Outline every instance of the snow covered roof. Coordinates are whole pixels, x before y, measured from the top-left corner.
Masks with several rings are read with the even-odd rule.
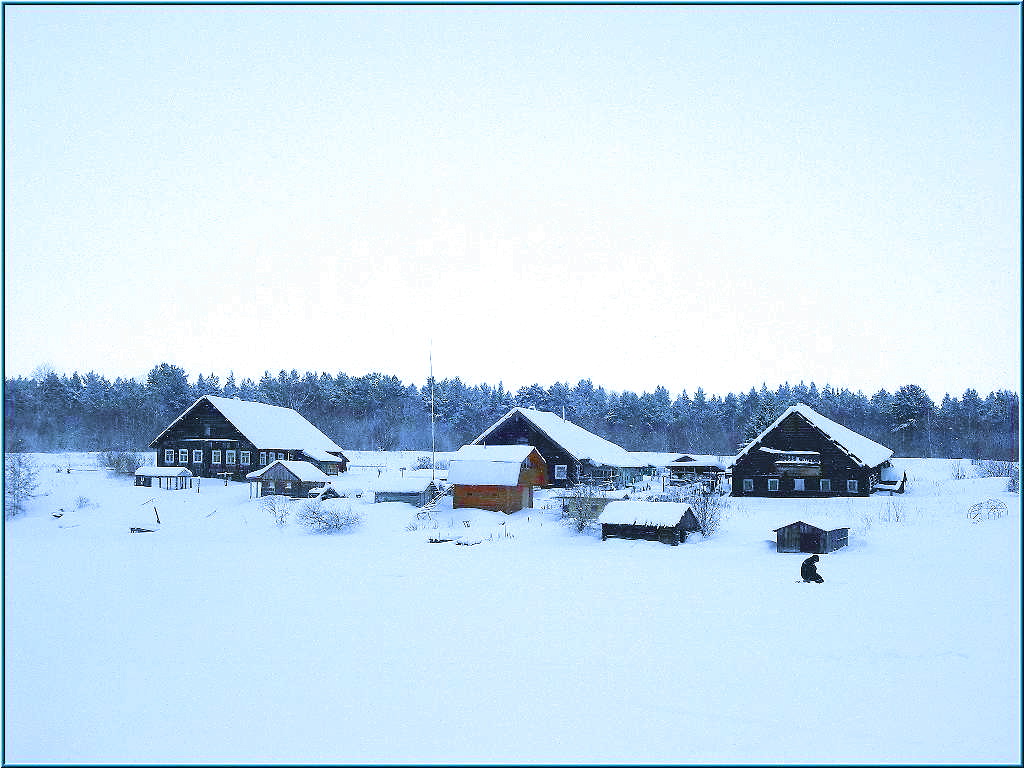
[[[684,468],[689,467],[716,467],[725,470],[732,464],[732,457],[712,455],[692,454],[673,454],[677,458],[665,465],[668,467]]]
[[[276,460],[262,469],[251,472],[246,475],[247,479],[260,479],[269,470],[276,465],[280,465],[284,467],[296,477],[300,482],[329,482],[331,478],[310,462],[289,460]]]
[[[303,448],[302,451],[313,460],[321,462],[342,462],[344,459],[325,450],[314,448]]]
[[[373,482],[373,488],[375,492],[382,493],[421,493],[427,489],[432,483],[431,478],[417,477],[387,477],[381,478]]]
[[[463,446],[452,456],[450,460],[504,461],[522,463],[536,449],[532,446],[526,445],[480,445],[472,444]]]
[[[883,463],[893,455],[893,451],[821,415],[805,404],[799,403],[786,409],[779,417],[736,456],[737,460],[746,454],[756,446],[760,448],[760,441],[790,415],[797,413],[822,432],[849,455],[858,464],[868,467],[874,467]],[[794,453],[790,451],[782,451],[786,453]]]
[[[448,475],[448,482],[453,485],[515,486],[519,484],[522,461],[485,460],[479,459],[452,459],[449,464]]]
[[[206,400],[214,407],[257,448],[293,449],[342,452],[341,448],[317,428],[293,409],[256,402],[210,395],[201,397],[180,415],[154,440],[151,446],[198,405],[201,401]]]
[[[671,527],[677,525],[690,507],[686,503],[672,502],[615,501],[608,503],[599,518],[599,523],[634,525],[651,525]]]
[[[588,460],[596,465],[605,465],[615,467],[639,467],[647,465],[619,446],[549,412],[517,407],[513,409],[473,441],[473,444],[485,443],[488,435],[515,414],[519,413],[554,442],[561,446],[578,461]]]
[[[773,532],[777,532],[783,528],[786,528],[801,523],[826,531],[835,530],[839,528],[847,528],[850,526],[841,526],[830,523],[826,523],[822,521],[811,521],[802,519],[778,528],[772,530]]]
[[[644,466],[661,467],[666,467],[680,455],[677,453],[653,452],[637,451],[630,451],[629,454]]]
[[[189,469],[181,467],[161,467],[150,465],[145,465],[136,470],[135,475],[147,477],[192,477],[193,473]]]

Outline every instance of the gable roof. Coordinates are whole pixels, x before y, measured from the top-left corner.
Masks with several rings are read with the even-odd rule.
[[[484,445],[471,444],[462,446],[449,460],[472,460],[514,462],[521,463],[526,460],[529,455],[537,449],[532,446],[526,445]]]
[[[564,449],[578,461],[588,460],[597,465],[605,465],[615,467],[635,467],[646,466],[643,462],[619,446],[586,430],[581,427],[566,420],[553,413],[518,407],[513,409],[473,441],[474,445],[486,442],[487,436],[517,413],[531,423],[541,432]]]
[[[246,475],[247,480],[260,479],[268,470],[277,465],[281,465],[301,482],[330,482],[331,478],[310,462],[290,460],[276,460],[262,469],[251,472]]]
[[[414,477],[387,477],[380,479],[373,483],[373,490],[377,493],[422,493],[427,490],[433,485],[436,490],[436,484],[428,477]]]
[[[293,409],[256,402],[210,395],[204,395],[198,399],[178,417],[151,442],[151,448],[170,430],[205,400],[216,409],[257,448],[292,449],[301,449],[306,451],[341,452],[341,448],[317,428]]]
[[[893,455],[892,450],[821,415],[805,404],[799,403],[788,408],[767,428],[737,454],[736,461],[745,455],[769,433],[775,429],[790,415],[796,413],[820,431],[861,466],[874,467],[883,463]]]

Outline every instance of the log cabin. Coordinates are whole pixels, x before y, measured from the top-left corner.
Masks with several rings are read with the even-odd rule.
[[[890,467],[893,451],[823,416],[804,404],[797,404],[788,408],[767,428],[739,452],[732,466],[732,496],[799,497],[869,496],[880,482],[882,472]]]
[[[674,546],[686,541],[688,533],[699,531],[700,527],[689,505],[683,503],[669,502],[614,501],[606,505],[598,520],[601,525],[602,541],[609,538],[636,539],[662,542]]]
[[[568,487],[582,483],[619,489],[639,481],[646,463],[619,446],[549,412],[517,407],[511,410],[474,440],[470,445],[507,445],[534,446],[545,460],[548,474],[541,486]]]
[[[255,496],[280,495],[296,498],[309,498],[311,491],[327,486],[332,478],[308,461],[276,460],[264,468],[248,473],[245,478],[250,482],[258,484],[259,489]]]
[[[347,471],[348,460],[339,446],[293,409],[238,399],[207,395],[198,399],[180,415],[149,444],[156,450],[156,467],[186,467],[197,477],[227,477],[234,480],[243,480],[248,473],[265,467],[277,460],[309,462],[329,476]]]

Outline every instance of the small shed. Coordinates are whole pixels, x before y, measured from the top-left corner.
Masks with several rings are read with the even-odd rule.
[[[689,532],[699,531],[700,527],[689,505],[677,502],[614,501],[607,504],[599,517],[602,533],[602,541],[610,538],[637,539],[662,542],[674,546],[685,541]]]
[[[777,552],[793,553],[797,552],[823,554],[832,552],[848,545],[849,527],[843,527],[830,529],[802,521],[798,521],[773,530],[777,535]]]
[[[171,490],[191,488],[194,480],[194,475],[189,469],[181,467],[145,465],[135,471],[135,486],[152,487],[155,478],[159,488],[165,488]]]
[[[256,496],[281,495],[297,498],[307,498],[311,490],[330,484],[331,477],[309,462],[289,460],[276,460],[262,469],[246,474],[248,482],[258,484],[259,490]]]
[[[309,498],[322,501],[325,500],[341,498],[341,494],[331,485],[324,485],[326,486],[313,487],[308,493]]]
[[[411,477],[407,478],[383,478],[377,482],[374,491],[374,503],[393,502],[401,502],[410,504],[416,507],[422,507],[439,494],[439,490],[433,481],[428,478]]]
[[[533,506],[533,488],[544,483],[548,468],[543,457],[536,448],[526,445],[468,445],[461,448],[453,455],[449,464],[448,481],[453,487],[453,508],[474,508],[511,513]]]

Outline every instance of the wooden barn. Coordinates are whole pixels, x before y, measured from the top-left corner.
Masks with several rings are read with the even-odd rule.
[[[311,492],[330,483],[331,477],[310,462],[287,460],[277,460],[262,469],[248,473],[246,477],[250,483],[259,485],[256,496],[281,495],[297,498],[308,498]]]
[[[152,487],[155,479],[157,487],[173,490],[192,488],[195,477],[191,471],[182,467],[162,467],[147,465],[139,468],[135,473],[135,486]]]
[[[267,466],[277,460],[309,462],[326,474],[333,475],[346,471],[348,460],[339,446],[293,409],[237,399],[207,395],[200,398],[181,414],[150,443],[150,447],[156,449],[158,467],[187,467],[194,475],[204,477],[229,477],[236,480],[243,480],[248,473]]]
[[[685,541],[689,532],[695,532],[701,530],[689,505],[682,503],[668,502],[614,501],[606,505],[599,518],[603,540],[610,538],[635,539],[658,541],[675,546]]]
[[[401,502],[410,504],[416,507],[423,507],[440,493],[439,489],[430,478],[414,477],[406,478],[384,478],[377,481],[374,490],[374,503],[391,502]]]
[[[807,405],[799,404],[790,407],[738,454],[732,466],[732,496],[798,497],[869,496],[880,482],[882,473],[889,467],[893,451],[817,413]]]
[[[793,553],[797,552],[821,554],[829,553],[848,545],[849,527],[829,529],[801,521],[798,521],[774,530],[777,536],[777,552]]]
[[[510,411],[473,441],[471,445],[506,446],[534,446],[546,462],[548,475],[541,486],[567,487],[581,483],[619,488],[641,481],[645,461],[634,456],[619,446],[549,412],[517,407]]]
[[[461,448],[452,457],[449,463],[448,480],[453,489],[453,508],[476,508],[510,513],[533,506],[533,491],[535,486],[542,486],[547,476],[546,460],[534,446],[500,445],[468,445]]]

